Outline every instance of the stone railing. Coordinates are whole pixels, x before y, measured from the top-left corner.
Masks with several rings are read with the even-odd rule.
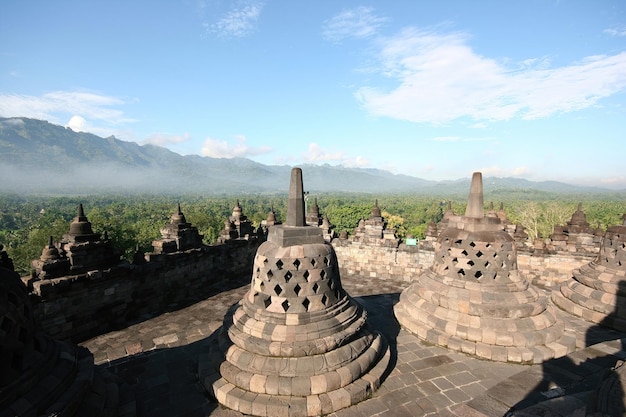
[[[168,254],[147,254],[145,264],[122,263],[110,269],[90,272],[84,274],[31,282],[35,316],[42,330],[57,339],[78,342],[180,307],[182,303],[199,300],[229,288],[232,278],[250,274],[259,241],[233,240],[223,244]],[[335,250],[342,276],[360,276],[375,277],[383,280],[391,278],[410,282],[432,264],[434,253],[431,242],[423,241],[412,247],[402,244],[394,246],[357,242],[345,239],[334,239],[331,243]],[[518,269],[531,283],[547,288],[553,288],[570,277],[573,270],[594,260],[597,255],[589,252],[575,253],[568,251],[543,251],[518,249]]]
[[[41,330],[57,339],[78,342],[180,307],[182,303],[192,302],[229,288],[229,279],[250,273],[259,241],[234,240],[224,244],[168,254],[146,254],[147,262],[139,265],[123,263],[108,269],[92,271],[82,274],[30,282],[34,304],[34,316]]]
[[[393,247],[385,245],[370,244],[343,239],[335,239],[331,242],[336,252],[340,269],[341,275],[355,275],[381,278],[379,279],[394,278],[400,278],[409,282],[425,268],[429,267],[433,259],[433,251],[424,248],[420,245],[410,246],[403,244]]]

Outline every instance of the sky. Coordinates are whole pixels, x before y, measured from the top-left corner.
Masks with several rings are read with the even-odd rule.
[[[245,157],[267,165],[325,164],[380,169],[431,180],[456,180],[480,170],[484,176],[517,177],[535,181],[551,180],[626,190],[626,0],[476,0],[406,1],[150,0],[22,0],[0,2],[0,117],[31,117],[106,137],[111,135],[126,141],[163,146],[182,155],[194,154],[219,158]]]

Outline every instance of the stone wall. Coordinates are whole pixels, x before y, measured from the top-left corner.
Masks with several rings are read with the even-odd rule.
[[[346,275],[357,275],[384,279],[388,277],[400,277],[408,283],[423,270],[431,265],[434,252],[419,246],[408,246],[404,244],[394,247],[352,241],[344,239],[335,239],[331,242],[336,252],[341,274]]]
[[[572,275],[572,271],[592,261],[597,257],[597,253],[585,252],[575,253],[567,251],[562,251],[546,253],[529,251],[518,251],[517,255],[518,269],[520,273],[529,281],[535,285],[546,288],[555,288],[563,282],[569,279]]]
[[[251,276],[253,261],[259,241],[233,240],[223,244],[167,254],[146,254],[147,263],[138,265],[123,263],[109,269],[59,278],[31,282],[34,301],[35,316],[42,330],[57,339],[78,342],[180,307],[185,303],[203,299],[210,295],[230,288],[229,279],[244,275]],[[396,247],[359,242],[343,239],[333,239],[332,244],[336,253],[342,276],[358,275],[383,279],[400,277],[408,283],[432,264],[434,252],[429,242],[422,241],[416,246],[401,244]],[[597,255],[593,253],[573,253],[569,251],[545,252],[521,249],[518,253],[518,270],[533,284],[551,289],[569,278],[572,271],[594,260]]]
[[[258,245],[257,241],[236,240],[223,244],[167,254],[146,254],[148,262],[138,265],[123,263],[108,269],[60,278],[32,281],[32,296],[34,300],[34,314],[41,330],[55,338],[76,343],[174,309],[180,308],[182,304],[205,298],[211,294],[229,288],[229,278],[239,277],[243,274],[250,275],[254,257]]]

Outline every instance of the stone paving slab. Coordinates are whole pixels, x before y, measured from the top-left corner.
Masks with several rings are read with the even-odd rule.
[[[548,395],[561,395],[583,391],[596,382],[601,372],[621,358],[626,359],[622,343],[626,344],[626,334],[604,329],[561,312],[567,330],[576,340],[577,350],[565,359],[549,361],[536,365],[509,364],[482,360],[420,341],[417,337],[400,328],[393,315],[393,305],[398,302],[401,291],[409,285],[406,281],[353,276],[341,278],[347,292],[366,308],[371,324],[385,335],[392,349],[393,368],[379,389],[368,400],[334,413],[330,417],[434,416],[502,417],[513,407],[526,405],[546,399]],[[249,286],[249,277],[240,277],[237,283],[229,282],[230,289],[197,303],[86,341],[81,344],[91,350],[98,365],[123,378],[135,392],[138,416],[186,416],[239,417],[243,414],[226,409],[207,396],[198,379],[197,372],[199,356],[207,353],[209,336],[218,328],[227,309],[242,298]]]

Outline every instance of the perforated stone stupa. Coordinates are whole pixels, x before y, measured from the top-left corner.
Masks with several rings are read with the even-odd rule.
[[[573,276],[552,293],[552,299],[560,308],[588,321],[600,324],[622,331],[626,331],[626,215],[624,215],[624,224],[609,227],[603,237],[599,253],[595,260],[573,271]]]
[[[0,417],[29,416],[135,416],[134,398],[126,391],[119,390],[120,386],[113,376],[95,367],[93,356],[87,349],[55,340],[39,331],[34,320],[28,293],[18,274],[0,265]]]
[[[201,358],[199,373],[204,386],[222,405],[245,414],[261,416],[315,416],[328,414],[366,399],[378,387],[389,364],[390,354],[384,337],[369,327],[364,310],[342,288],[336,256],[332,246],[324,242],[321,228],[306,225],[301,170],[295,167],[292,171],[286,223],[269,227],[268,240],[259,247],[255,257],[250,288],[242,300],[228,311],[218,335],[214,337],[209,354]]]
[[[394,306],[394,312],[400,324],[423,340],[452,349],[490,360],[526,363],[539,362],[566,354],[574,349],[576,340],[572,337],[563,337],[563,325],[557,321],[554,309],[548,302],[548,297],[542,295],[518,273],[516,248],[512,237],[506,232],[498,216],[484,216],[482,174],[474,172],[465,216],[449,215],[447,228],[441,232],[435,245],[434,261],[430,268],[416,278],[412,284],[402,292],[399,303]]]

